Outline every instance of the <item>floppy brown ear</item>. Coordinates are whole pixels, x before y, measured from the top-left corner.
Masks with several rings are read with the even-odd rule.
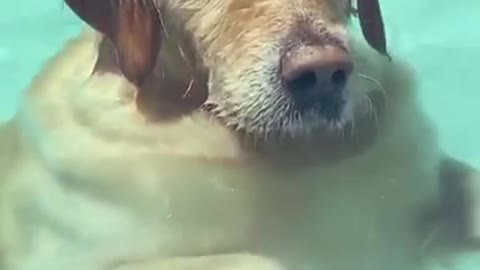
[[[119,0],[65,0],[66,4],[82,19],[92,27],[103,34],[111,40],[115,48],[117,61],[120,68],[123,74],[128,80],[137,85],[142,84],[144,80],[150,73],[155,65],[160,47],[161,39],[161,21],[157,10],[151,0],[129,0],[125,1]]]
[[[387,51],[387,45],[384,26],[381,10],[378,0],[357,0],[357,12],[363,34],[368,44],[378,52],[383,55],[391,59]]]

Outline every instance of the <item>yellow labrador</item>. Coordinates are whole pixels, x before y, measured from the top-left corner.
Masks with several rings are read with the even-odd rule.
[[[2,270],[280,270],[422,270],[437,257],[443,259],[471,246],[480,226],[474,168],[443,155],[438,144],[435,131],[419,106],[415,92],[415,79],[407,66],[388,54],[379,5],[376,1],[357,0],[356,9],[349,0],[66,0],[69,7],[90,26],[47,63],[26,93],[15,118],[0,129],[0,266]],[[364,38],[358,38],[348,30],[355,16],[359,19]]]

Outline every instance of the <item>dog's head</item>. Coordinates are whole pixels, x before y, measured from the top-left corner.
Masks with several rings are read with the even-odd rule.
[[[288,139],[302,138],[344,127],[353,121],[356,103],[353,83],[356,72],[357,57],[350,47],[347,26],[354,12],[358,15],[365,39],[373,49],[387,57],[384,29],[378,1],[357,0],[357,9],[352,8],[351,0],[104,0],[66,0],[67,4],[85,21],[108,38],[116,55],[116,62],[123,75],[141,90],[149,83],[151,90],[142,92],[169,92],[171,97],[177,95],[174,107],[188,100],[191,108],[202,108],[215,116],[228,127],[237,132],[255,138],[256,144],[260,141],[271,141],[275,138]],[[152,73],[157,77],[175,77],[186,82],[181,88],[177,84],[155,85]],[[184,68],[168,68],[177,54],[193,66]],[[163,47],[176,41],[179,49],[175,52]],[[145,100],[166,99],[161,95],[145,95]],[[194,95],[203,89],[207,92],[190,99],[186,97],[185,92]],[[170,71],[169,75],[165,76],[165,70]],[[186,74],[199,73],[193,76]]]

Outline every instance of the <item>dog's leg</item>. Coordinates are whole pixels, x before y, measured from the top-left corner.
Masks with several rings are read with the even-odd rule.
[[[441,199],[440,212],[442,220],[461,238],[457,238],[464,244],[478,243],[480,240],[480,172],[476,169],[463,162],[449,157],[445,157],[440,164],[440,177]]]
[[[259,256],[248,254],[229,254],[227,255],[217,255],[209,256],[187,257],[163,258],[158,258],[142,261],[130,262],[111,266],[104,270],[186,270],[284,270],[283,267],[273,260],[266,257]]]
[[[433,262],[428,269],[447,269],[464,270],[476,269],[480,258],[480,171],[461,161],[446,156],[440,163],[440,175],[441,203],[439,209],[440,216],[439,224],[441,237],[445,240],[439,248],[439,252],[435,253],[430,262]]]

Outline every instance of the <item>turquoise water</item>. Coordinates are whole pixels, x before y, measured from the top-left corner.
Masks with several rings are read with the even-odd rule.
[[[420,79],[419,93],[425,109],[429,113],[439,129],[441,143],[447,152],[480,168],[480,69],[476,61],[480,61],[480,1],[468,0],[449,1],[445,0],[419,0],[415,1],[383,0],[382,5],[386,23],[390,50],[395,50],[396,54],[410,60],[417,71]],[[0,122],[7,120],[13,115],[19,96],[46,59],[58,51],[65,40],[77,34],[81,27],[80,23],[67,8],[63,6],[60,0],[26,0],[12,1],[2,0],[0,4],[0,89]],[[480,269],[480,260],[476,259],[474,263],[467,264],[465,269],[472,270]]]

